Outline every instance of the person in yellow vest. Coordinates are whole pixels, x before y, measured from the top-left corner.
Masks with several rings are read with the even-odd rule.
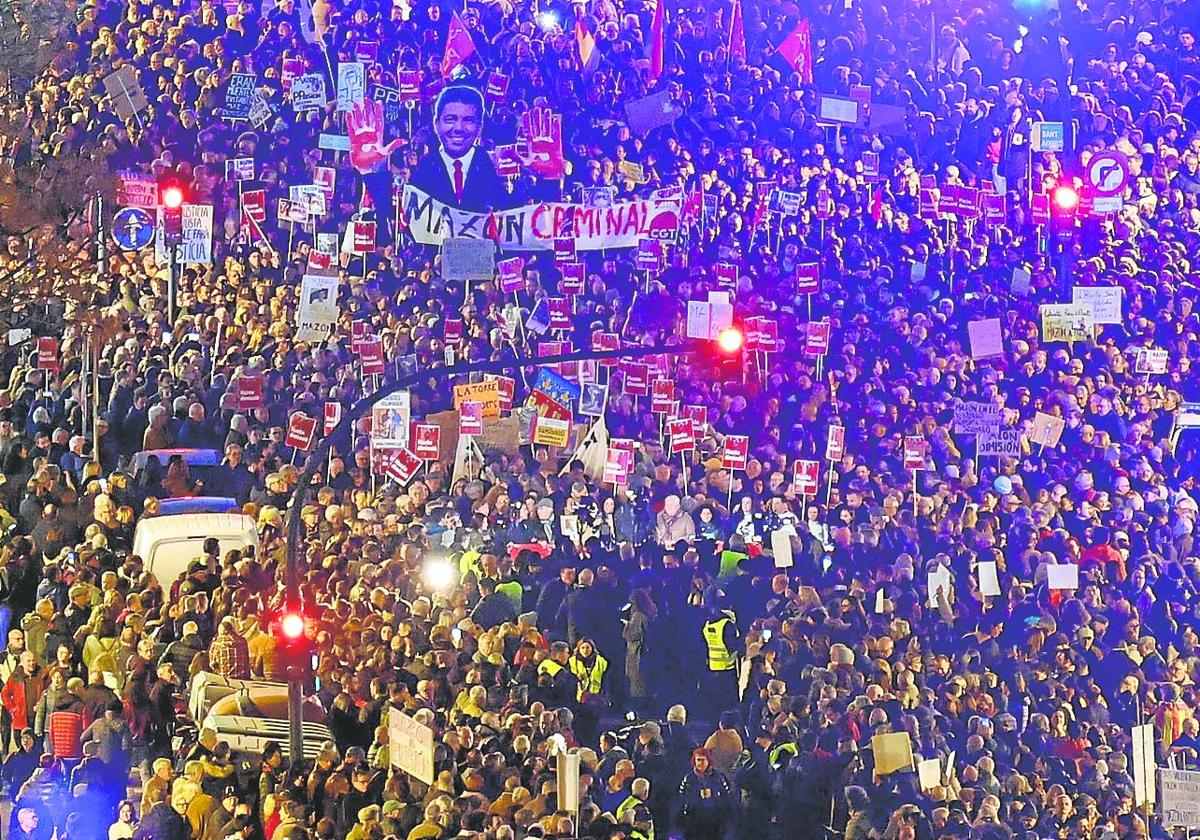
[[[586,743],[595,736],[599,723],[600,711],[607,703],[604,693],[603,681],[608,667],[608,660],[600,654],[592,640],[588,638],[581,638],[576,645],[575,652],[568,661],[568,668],[578,682],[576,698],[578,704],[576,710],[576,734]]]
[[[540,697],[551,708],[574,707],[577,701],[578,691],[577,678],[567,666],[570,656],[570,647],[564,642],[556,642],[550,645],[547,657],[538,665],[538,686]]]
[[[706,649],[707,667],[701,693],[707,705],[711,718],[717,718],[722,712],[736,707],[738,700],[738,682],[737,661],[742,648],[742,642],[736,626],[736,617],[732,611],[714,608],[702,628],[702,634]]]

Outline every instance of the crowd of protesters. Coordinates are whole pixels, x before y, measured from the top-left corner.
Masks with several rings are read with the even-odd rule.
[[[18,168],[99,146],[114,172],[179,173],[192,201],[215,206],[215,262],[179,271],[176,320],[168,320],[168,267],[146,252],[109,255],[89,304],[120,316],[123,330],[99,351],[98,391],[81,404],[84,345],[67,312],[58,370],[40,370],[28,344],[8,350],[1,402],[0,727],[12,839],[236,840],[482,838],[1086,838],[1176,836],[1135,799],[1132,727],[1152,723],[1157,764],[1187,769],[1200,763],[1200,564],[1194,538],[1200,468],[1188,435],[1172,436],[1185,402],[1200,399],[1200,264],[1200,6],[1132,1],[1019,11],[1004,3],[669,4],[659,48],[652,6],[628,2],[436,5],[357,0],[251,2],[86,0],[73,38],[15,102],[34,141],[4,149]],[[338,330],[321,345],[295,340],[297,298],[313,235],[274,225],[274,206],[319,165],[338,167],[334,199],[321,230],[338,232],[362,206],[362,179],[317,137],[344,129],[334,108],[295,116],[282,89],[285,61],[335,80],[362,41],[379,45],[370,81],[394,86],[397,67],[438,80],[451,17],[462,17],[477,50],[463,68],[468,81],[502,70],[512,82],[485,118],[484,146],[515,143],[521,115],[536,105],[562,114],[567,177],[538,190],[613,185],[619,197],[677,186],[716,198],[715,213],[687,221],[660,272],[636,271],[632,249],[582,253],[588,276],[565,337],[582,350],[597,332],[618,332],[624,345],[664,344],[682,333],[686,304],[718,288],[717,264],[736,266],[735,315],[777,320],[777,352],[746,351],[736,372],[705,357],[663,356],[681,403],[708,409],[696,452],[679,459],[663,449],[658,416],[613,383],[603,418],[609,436],[639,442],[627,482],[614,487],[560,448],[485,446],[468,469],[435,460],[404,486],[375,474],[363,423],[339,440],[301,506],[288,507],[306,458],[284,443],[289,414],[355,403],[380,383],[362,375],[350,342],[355,323],[382,337],[388,370],[446,364],[445,320],[464,320],[453,359],[500,361],[538,353],[538,337],[508,325],[497,284],[446,281],[436,251],[400,234],[363,260],[343,261]],[[288,761],[274,744],[248,769],[213,732],[181,723],[194,675],[280,680],[282,655],[269,618],[279,609],[287,517],[302,518],[301,586],[317,659],[309,691],[334,736],[313,761]],[[223,554],[210,540],[178,580],[157,580],[132,551],[134,526],[166,497],[230,496],[258,523],[259,548]],[[1029,198],[1103,149],[1123,151],[1133,167],[1121,210],[1084,224],[1071,261],[1031,214]],[[1057,444],[1023,442],[1018,457],[981,457],[951,422],[961,400],[1002,406],[1005,424],[1028,433],[1038,412],[1066,421]],[[1120,287],[1122,318],[1071,344],[1043,342],[1038,305],[1070,299],[1070,285]],[[919,191],[929,177],[940,187],[990,185],[1007,199],[1003,222],[920,219]],[[433,784],[392,766],[387,716],[403,712],[435,733]],[[431,146],[429,96],[385,131],[397,185]],[[865,85],[872,103],[902,108],[901,124],[830,126],[818,121],[819,94],[847,97]],[[133,453],[166,447],[219,448],[226,461],[202,487],[180,462],[134,471]],[[262,231],[247,230],[225,162],[250,156],[272,215]],[[252,72],[274,114],[260,127],[221,118],[231,73]],[[626,128],[626,104],[668,89],[682,116],[642,136]],[[135,68],[150,107],[122,121],[99,79],[123,65]],[[547,251],[526,264],[520,321],[556,290],[559,273]],[[1068,116],[1076,152],[1031,153],[1032,124]],[[759,182],[802,194],[800,212],[759,225]],[[414,420],[452,408],[451,382],[432,379],[411,389]],[[973,359],[967,323],[994,316],[1003,326],[1002,354]],[[811,22],[811,69],[775,53],[803,17]],[[875,735],[908,733],[913,760],[884,768]],[[578,803],[560,797],[556,767],[572,749],[581,759]],[[811,319],[831,322],[829,354],[806,356],[802,328]],[[795,495],[794,460],[821,461],[817,495]],[[749,436],[745,470],[725,470],[720,455],[726,435]],[[239,410],[237,382],[263,376],[265,408]],[[819,293],[796,295],[796,265],[819,262]],[[1050,589],[1048,566],[1077,565],[1078,588]],[[905,468],[904,436],[925,437],[923,470]],[[1137,372],[1140,352],[1167,350],[1166,373]],[[829,427],[846,429],[841,460],[824,460]],[[994,563],[1000,595],[984,595],[979,564]],[[617,162],[641,163],[650,183],[629,182]],[[578,32],[593,33],[596,54],[582,67]],[[522,403],[535,369],[511,370]],[[453,562],[449,586],[424,571]],[[513,193],[541,194],[523,172]],[[100,422],[84,429],[94,395]],[[5,264],[25,256],[6,242]]]

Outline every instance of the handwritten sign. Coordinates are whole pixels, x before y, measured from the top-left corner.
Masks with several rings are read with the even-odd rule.
[[[1060,342],[1086,341],[1092,338],[1095,322],[1090,305],[1076,304],[1043,304],[1040,308],[1042,324],[1042,340],[1047,343]]]
[[[484,418],[499,418],[501,411],[500,383],[494,379],[481,382],[455,385],[453,391],[454,409],[460,410],[463,403],[469,401],[475,401],[481,403]]]
[[[449,281],[492,280],[496,270],[494,242],[488,239],[450,238],[444,241],[442,248],[442,276]]]

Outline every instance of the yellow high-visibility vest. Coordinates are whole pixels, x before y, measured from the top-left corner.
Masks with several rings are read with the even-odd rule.
[[[727,617],[722,617],[717,619],[706,622],[703,627],[703,636],[708,650],[708,669],[715,672],[734,670],[735,660],[732,652],[728,649],[723,640],[724,627],[732,621]]]
[[[608,660],[596,653],[594,662],[590,669],[581,660],[574,656],[569,659],[568,664],[571,671],[578,679],[578,686],[577,699],[582,701],[585,694],[599,695],[602,690],[602,681],[608,666]]]

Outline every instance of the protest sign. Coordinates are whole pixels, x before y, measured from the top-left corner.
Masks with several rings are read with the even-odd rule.
[[[459,435],[478,435],[483,433],[483,404],[477,401],[465,401],[459,405],[458,409],[460,418]]]
[[[840,460],[844,456],[845,450],[844,438],[845,428],[839,425],[837,426],[832,426],[828,427],[825,455],[825,459],[835,461]]]
[[[996,561],[980,561],[976,568],[980,591],[981,595],[994,597],[1002,594],[1000,588]]]
[[[342,414],[342,403],[334,401],[328,401],[324,403],[323,412],[323,435],[329,435],[336,427],[341,420]]]
[[[159,203],[157,181],[152,177],[133,172],[124,172],[119,175],[117,201],[121,207],[133,207],[145,209],[155,209]]]
[[[928,604],[929,608],[938,608],[938,593],[943,594],[948,602],[953,602],[953,579],[949,568],[939,564],[927,572]]]
[[[293,109],[297,113],[322,109],[327,103],[326,87],[324,76],[319,73],[312,73],[299,76],[293,80],[290,93]]]
[[[620,365],[623,376],[623,385],[624,393],[634,396],[647,396],[649,389],[649,374],[648,367],[645,363],[629,362]]]
[[[392,450],[382,450],[386,453],[385,458],[384,473],[386,477],[394,481],[401,486],[407,486],[420,468],[422,461],[416,454],[406,448]]]
[[[1079,565],[1072,563],[1051,563],[1046,565],[1047,587],[1052,590],[1076,590],[1079,586]]]
[[[59,339],[52,336],[42,336],[37,339],[37,370],[56,371],[60,369],[59,348]]]
[[[296,412],[289,416],[284,445],[301,451],[308,451],[314,442],[317,423],[316,418],[308,416],[302,412]]]
[[[615,448],[610,445],[606,452],[606,458],[602,479],[603,483],[623,486],[627,484],[629,472],[632,468],[633,454],[631,450],[619,448]]]
[[[723,468],[731,470],[745,470],[748,462],[748,452],[749,440],[747,436],[737,435],[727,435],[722,444],[721,458]]]
[[[1168,369],[1169,355],[1168,350],[1155,348],[1139,348],[1135,362],[1135,372],[1139,374],[1166,374]]]
[[[429,461],[438,460],[440,454],[440,447],[441,427],[436,424],[416,424],[412,431],[412,450],[420,459]]]
[[[178,252],[178,261],[182,264],[212,264],[213,209],[212,205],[184,205],[182,212],[182,238]]]
[[[1042,327],[1042,339],[1044,343],[1086,341],[1092,338],[1095,323],[1091,306],[1082,304],[1042,304],[1040,308]]]
[[[801,496],[816,497],[818,489],[819,461],[799,459],[793,463],[793,475],[792,488],[796,495]]]
[[[491,280],[495,272],[495,249],[492,240],[455,237],[447,239],[442,243],[442,274],[445,279],[452,281]]]
[[[980,402],[964,402],[956,406],[954,414],[954,430],[956,434],[969,435],[977,435],[995,430],[1003,423],[1003,409],[993,404]]]
[[[256,81],[256,75],[245,73],[233,73],[226,89],[225,102],[222,111],[222,119],[241,119],[248,120],[250,116],[251,103]]]
[[[1019,430],[1010,428],[996,428],[991,430],[982,432],[977,436],[976,445],[976,453],[978,457],[994,456],[1013,457],[1019,456],[1021,452],[1021,435]]]
[[[674,399],[675,389],[674,381],[669,379],[656,379],[651,384],[651,413],[663,414],[668,412]]]
[[[670,454],[678,454],[695,449],[695,439],[693,422],[688,418],[675,418],[667,422],[667,434],[670,444]]]
[[[234,158],[226,161],[226,176],[227,180],[238,181],[243,181],[252,180],[255,176],[255,163],[254,158]]]
[[[542,416],[535,416],[532,434],[532,440],[534,444],[556,447],[564,447],[568,445],[571,422],[566,419],[558,419]]]
[[[486,419],[499,417],[501,412],[500,386],[497,380],[486,380],[482,382],[456,385],[453,388],[453,405],[456,410],[460,410],[463,403],[469,401],[475,401],[480,403],[482,407],[482,417]]]
[[[1003,344],[1000,318],[992,318],[969,322],[967,326],[971,357],[975,359],[981,359],[1003,355]]]
[[[382,399],[373,406],[371,412],[371,445],[378,449],[397,449],[407,447],[409,443],[411,416],[411,397],[409,391],[399,391]]]
[[[524,287],[524,260],[520,257],[514,257],[496,262],[497,276],[500,290],[505,293],[516,293]]]
[[[249,410],[264,407],[264,381],[262,377],[253,377],[241,376],[237,383],[237,405],[239,410]]]
[[[791,538],[795,534],[795,530],[790,525],[783,528],[773,529],[770,535],[771,553],[775,568],[784,569],[794,567],[793,547]]]
[[[921,470],[925,469],[926,450],[927,446],[925,438],[921,436],[905,436],[903,443],[904,470]]]
[[[819,263],[801,263],[796,266],[797,294],[804,295],[816,294],[820,291]]]
[[[560,264],[559,269],[561,274],[560,291],[563,295],[576,296],[583,294],[585,290],[585,266],[583,262],[573,261]]]
[[[1030,434],[1030,443],[1039,445],[1053,447],[1057,446],[1065,427],[1065,419],[1038,411],[1035,416]]]
[[[1158,768],[1161,791],[1161,811],[1163,825],[1171,829],[1181,828],[1189,831],[1200,825],[1200,771],[1169,768]],[[1154,787],[1152,771],[1146,784],[1151,791]]]
[[[579,413],[585,416],[598,417],[603,415],[606,407],[608,392],[608,384],[594,383],[586,383],[581,386],[581,393],[579,405]]]
[[[330,337],[339,316],[339,309],[337,300],[339,280],[337,276],[329,276],[305,274],[301,280],[300,299],[297,315],[297,340],[310,342],[326,340]]]
[[[381,340],[378,336],[367,336],[360,341],[358,351],[361,368],[361,372],[365,375],[382,375],[386,369]]]
[[[376,242],[376,221],[351,221],[348,226],[348,231],[351,247],[350,252],[357,255],[375,252]]]
[[[830,347],[831,324],[827,321],[809,322],[806,328],[806,337],[805,352],[807,356],[823,356],[828,354]]]
[[[127,121],[150,105],[137,76],[137,72],[132,64],[126,64],[103,78],[103,83],[106,94],[109,98],[117,115],[123,120]]]
[[[637,134],[645,135],[657,128],[671,124],[683,114],[683,105],[673,101],[671,91],[663,90],[642,98],[627,102],[625,106],[626,121],[631,131]]]
[[[871,738],[871,747],[874,759],[874,771],[877,776],[884,776],[899,771],[912,771],[914,762],[911,739],[907,731],[875,735]]]
[[[555,239],[568,237],[574,240],[576,251],[628,248],[636,247],[641,239],[653,239],[658,231],[679,230],[679,204],[671,202],[656,202],[646,199],[619,202],[608,208],[594,208],[581,204],[542,202],[490,213],[473,213],[443,204],[412,185],[406,185],[402,199],[402,211],[411,235],[419,244],[440,245],[448,238],[494,238],[503,251],[524,251],[553,250]]]
[[[1094,324],[1119,324],[1123,322],[1122,305],[1122,297],[1123,289],[1119,286],[1075,286],[1072,290],[1072,304],[1091,307]]]

